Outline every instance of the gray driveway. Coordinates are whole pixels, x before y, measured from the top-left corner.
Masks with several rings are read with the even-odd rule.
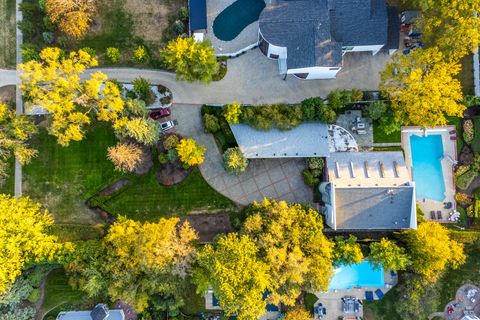
[[[185,136],[192,137],[207,148],[205,161],[200,167],[203,176],[212,187],[227,197],[240,204],[245,205],[255,201],[260,202],[264,197],[293,202],[313,204],[312,190],[304,184],[301,173],[305,166],[303,159],[259,159],[251,162],[247,171],[237,176],[226,173],[223,168],[222,157],[211,134],[204,134],[200,111],[200,106],[175,104],[172,108],[172,116],[179,121],[177,132]]]
[[[10,70],[0,69],[0,87],[1,87],[9,85],[16,85],[18,82],[17,74],[16,70]]]
[[[158,70],[127,68],[111,68],[89,69],[87,74],[100,69],[111,78],[124,82],[130,82],[139,77],[143,77],[155,84],[162,84],[170,88],[173,93],[174,102],[183,104],[228,103],[234,101],[245,104],[290,103],[296,103],[308,97],[319,96],[325,97],[329,92],[335,89],[348,89],[355,88],[367,90],[377,90],[380,79],[379,73],[391,57],[387,54],[382,52],[373,57],[370,53],[349,53],[344,56],[344,66],[335,80],[300,80],[289,75],[285,81],[278,73],[278,66],[276,61],[267,59],[257,48],[237,58],[228,60],[228,72],[223,80],[206,85],[181,81],[176,81],[173,73]],[[0,85],[15,84],[16,78],[13,71],[0,72]]]

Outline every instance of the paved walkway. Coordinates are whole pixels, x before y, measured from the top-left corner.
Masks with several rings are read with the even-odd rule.
[[[207,148],[205,161],[200,167],[203,176],[210,185],[223,195],[242,205],[246,205],[254,201],[261,201],[264,197],[293,202],[313,204],[312,190],[304,184],[301,173],[305,166],[304,159],[261,159],[252,161],[247,171],[237,176],[225,172],[221,155],[211,134],[204,134],[202,119],[200,113],[201,106],[195,105],[177,105],[172,106],[172,115],[179,123],[176,131],[184,136],[193,137],[201,144]]]
[[[1,87],[9,85],[16,85],[18,82],[17,74],[16,70],[12,70],[0,69],[0,87]]]
[[[16,63],[17,65],[22,63],[21,47],[23,43],[23,36],[22,32],[19,27],[19,23],[23,20],[23,16],[21,11],[19,7],[23,0],[16,0]],[[19,161],[17,156],[15,158],[14,189],[14,193],[16,197],[22,196],[22,166]],[[19,82],[17,82],[16,87],[16,113],[18,117],[23,113],[23,101],[21,92]]]

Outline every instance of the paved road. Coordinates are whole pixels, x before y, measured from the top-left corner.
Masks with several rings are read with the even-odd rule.
[[[18,82],[17,74],[16,70],[10,70],[0,69],[0,87],[10,85],[16,85]]]

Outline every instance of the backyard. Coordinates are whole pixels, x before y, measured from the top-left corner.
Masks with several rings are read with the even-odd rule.
[[[193,170],[191,174],[180,184],[169,187],[161,186],[156,179],[155,170],[151,170],[146,176],[123,175],[114,171],[114,167],[106,157],[107,148],[115,143],[115,137],[113,132],[109,127],[97,125],[94,130],[89,132],[84,141],[71,143],[69,147],[62,147],[56,143],[55,138],[42,129],[31,144],[39,150],[39,156],[24,168],[24,193],[45,205],[51,212],[55,218],[56,223],[72,225],[94,225],[102,222],[95,213],[84,204],[87,199],[109,212],[115,214],[121,214],[137,220],[156,220],[161,216],[184,215],[188,213],[231,211],[237,208],[235,204],[212,189],[203,178],[198,169]],[[97,196],[92,198],[97,192],[121,177],[127,177],[132,183],[110,196]]]
[[[15,0],[2,0],[0,3],[0,68],[15,68],[16,62],[16,45],[15,10]]]

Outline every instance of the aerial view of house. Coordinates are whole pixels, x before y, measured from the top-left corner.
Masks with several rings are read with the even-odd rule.
[[[0,320],[217,320],[221,319],[260,320],[480,320],[480,24],[480,1],[455,0],[5,0],[0,1]]]

